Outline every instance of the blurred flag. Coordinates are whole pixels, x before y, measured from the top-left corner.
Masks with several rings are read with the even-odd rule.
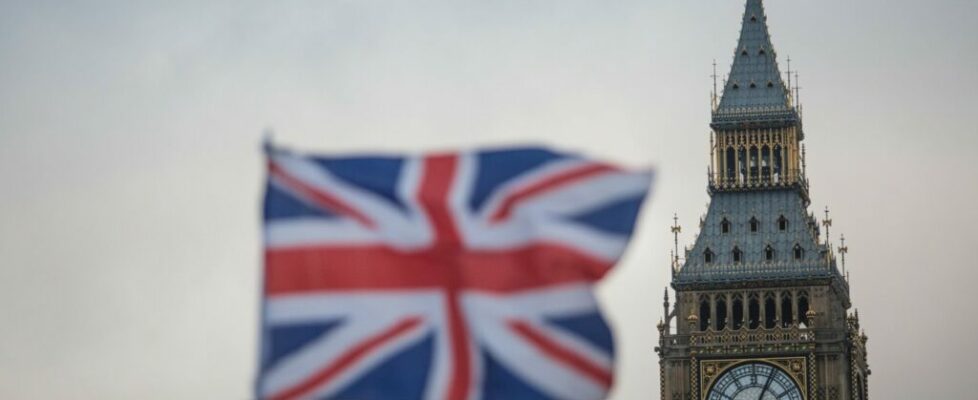
[[[614,166],[538,147],[412,157],[318,157],[268,150],[269,176],[264,206],[265,263],[261,363],[257,387],[259,398],[278,399],[597,399],[604,398],[614,379],[612,336],[600,312],[591,288],[616,262],[625,249],[642,202],[651,184],[652,172],[629,172]]]

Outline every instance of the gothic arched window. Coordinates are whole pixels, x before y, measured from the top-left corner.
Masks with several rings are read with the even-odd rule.
[[[706,330],[710,323],[710,304],[708,299],[704,296],[700,298],[699,315],[699,328],[702,332]]]
[[[761,174],[764,180],[768,181],[771,175],[770,158],[770,148],[766,145],[761,148]]]
[[[775,179],[781,179],[782,171],[782,149],[780,145],[776,145],[773,150],[773,163],[774,175]]]
[[[799,244],[796,244],[793,250],[794,254],[794,258],[797,260],[801,260],[804,256],[804,250]]]
[[[731,147],[726,148],[726,172],[725,176],[727,180],[727,183],[731,183],[735,181],[735,175],[736,171],[735,162],[735,150]]]
[[[749,329],[757,329],[760,325],[760,303],[756,293],[750,296],[748,303],[748,323],[747,325]]]
[[[733,258],[733,262],[736,263],[740,263],[742,260],[742,256],[743,256],[742,252],[739,248],[739,247],[735,246],[732,252]]]
[[[774,259],[775,254],[774,250],[772,246],[768,245],[765,249],[765,257],[766,261],[773,261]]]
[[[741,295],[738,294],[734,296],[732,303],[732,329],[736,330],[741,328],[744,324],[744,304]]]
[[[721,221],[721,233],[725,233],[723,234],[729,233],[731,229],[731,225],[729,221],[725,218]]]
[[[738,149],[738,164],[739,172],[738,170],[739,177],[741,182],[747,182],[747,152],[745,148],[742,147]]]
[[[807,328],[810,324],[807,314],[809,310],[808,296],[806,292],[799,292],[798,297],[798,318],[800,322],[805,324]]]
[[[750,147],[750,157],[749,161],[750,169],[749,173],[752,181],[756,181],[759,175],[759,168],[758,151],[757,147]]]
[[[765,328],[770,329],[774,328],[776,323],[777,315],[776,303],[774,298],[774,294],[769,292],[765,294],[764,307],[764,324]]]
[[[750,231],[753,232],[758,232],[760,224],[756,217],[752,217],[749,223],[750,225]]]
[[[782,327],[789,327],[792,323],[794,321],[793,317],[792,296],[790,292],[783,292],[781,296],[781,310],[782,314],[781,317]]]
[[[787,230],[788,226],[788,220],[782,215],[781,215],[778,220],[778,226],[780,231],[784,231]]]
[[[727,326],[727,304],[724,295],[718,295],[716,302],[716,330],[719,331],[724,330]]]
[[[713,262],[714,256],[713,252],[708,248],[704,251],[704,261],[706,264],[710,264]]]

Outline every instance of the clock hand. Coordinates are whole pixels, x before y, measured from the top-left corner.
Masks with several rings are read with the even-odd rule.
[[[767,391],[771,382],[774,373],[774,369],[772,368],[770,373],[767,375],[767,379],[765,383],[764,387],[760,393],[757,400],[762,400],[764,395]]]

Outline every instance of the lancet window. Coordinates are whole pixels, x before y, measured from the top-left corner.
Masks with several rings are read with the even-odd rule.
[[[799,322],[804,324],[806,327],[810,326],[810,322],[808,318],[807,314],[810,308],[808,300],[807,292],[799,292],[797,301],[798,305],[798,316]]]
[[[777,315],[777,308],[773,293],[768,293],[765,295],[764,306],[764,324],[765,328],[770,329],[774,328],[776,323]]]
[[[756,183],[758,176],[758,170],[759,164],[758,155],[758,151],[757,147],[752,146],[750,149],[750,179],[751,183]]]
[[[727,303],[724,296],[720,294],[716,302],[716,330],[722,330],[726,328],[728,315],[727,314]]]
[[[781,295],[781,325],[784,327],[789,327],[794,320],[793,315],[792,296],[790,292],[783,292]]]
[[[785,290],[778,291],[744,292],[737,291],[728,293],[700,294],[698,298],[698,314],[699,318],[698,329],[702,331],[710,330],[769,329],[797,326],[811,327],[812,323],[808,317],[810,307],[810,296],[806,290]]]
[[[710,322],[710,304],[709,299],[705,296],[701,296],[700,300],[699,311],[699,327],[700,331],[706,331],[709,326]]]
[[[762,147],[761,156],[761,173],[763,181],[770,182],[771,171],[770,160],[770,147],[766,145]]]
[[[726,171],[725,175],[727,183],[735,183],[736,181],[735,173],[736,169],[735,151],[732,147],[728,147],[726,151],[726,158],[725,162],[726,166]]]
[[[748,302],[748,329],[757,329],[760,325],[760,304],[758,295],[755,293],[750,295]]]
[[[736,330],[741,329],[744,324],[744,303],[741,295],[737,294],[734,298],[732,302],[732,328]]]
[[[783,172],[782,170],[783,166],[782,154],[782,147],[779,145],[775,145],[773,152],[773,178],[778,181],[781,181]]]
[[[747,176],[747,169],[746,165],[747,159],[747,152],[745,148],[741,147],[738,151],[738,165],[739,171],[738,169],[739,179],[738,177],[739,182],[746,182]]]

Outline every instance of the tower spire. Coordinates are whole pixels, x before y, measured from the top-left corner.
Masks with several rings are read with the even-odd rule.
[[[762,0],[747,0],[743,17],[741,31],[730,72],[726,83],[716,113],[721,114],[747,111],[776,110],[783,112],[788,110],[790,106],[789,96],[790,87],[784,84],[777,64],[776,53],[772,45]],[[714,117],[714,123],[718,122]]]

